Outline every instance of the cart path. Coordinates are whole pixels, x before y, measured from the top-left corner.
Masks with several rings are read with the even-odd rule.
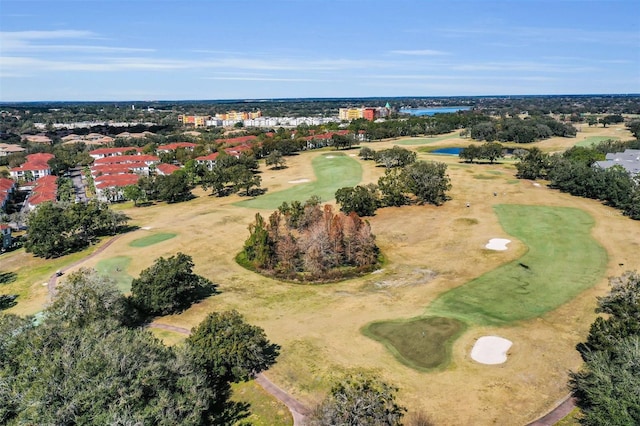
[[[569,394],[553,409],[549,413],[530,423],[526,426],[550,426],[554,425],[568,415],[575,407],[575,399]]]
[[[310,412],[309,408],[307,407],[280,388],[271,381],[262,373],[261,373],[256,376],[255,381],[267,392],[285,404],[291,413],[294,421],[294,426],[302,426],[306,423],[305,421],[306,417]],[[153,328],[166,330],[188,335],[190,334],[190,330],[182,327],[153,322],[148,325],[148,327]]]
[[[79,265],[87,261],[101,253],[111,245],[117,240],[124,235],[124,234],[119,234],[113,237],[89,255],[71,264],[64,267],[59,270],[61,273],[65,273],[66,271]],[[50,278],[47,284],[49,301],[55,296],[57,280],[59,276],[56,271]]]
[[[268,379],[262,372],[256,376],[255,381],[266,391],[286,405],[293,417],[294,421],[294,426],[303,426],[310,409],[295,399]],[[526,425],[529,426],[552,426],[565,417],[575,408],[575,400],[569,395],[563,399],[561,403],[545,415]],[[120,234],[113,237],[91,254],[61,269],[62,273],[87,261],[101,253],[121,237],[126,234]],[[148,326],[152,328],[162,329],[188,335],[191,331],[186,328],[153,322]],[[48,292],[50,300],[54,295],[58,277],[56,272],[50,278],[48,284]]]

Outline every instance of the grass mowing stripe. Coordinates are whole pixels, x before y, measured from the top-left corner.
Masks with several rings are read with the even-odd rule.
[[[530,249],[521,258],[495,269],[461,286],[442,294],[427,309],[427,315],[442,315],[481,325],[500,325],[515,321],[533,318],[552,310],[569,301],[586,289],[596,284],[604,274],[607,262],[607,252],[590,236],[590,230],[594,223],[592,217],[582,210],[573,208],[513,205],[499,205],[494,208],[505,231],[521,240]]]
[[[312,182],[297,185],[288,189],[270,194],[266,194],[255,198],[234,203],[236,206],[260,209],[266,209],[275,210],[284,202],[298,201],[303,202],[316,194],[324,202],[334,199],[336,191],[341,188],[358,185],[362,178],[362,167],[358,161],[341,153],[332,152],[315,157],[312,161],[312,165],[316,180]]]
[[[162,242],[175,237],[178,234],[172,233],[158,233],[134,240],[129,243],[129,246],[134,247],[145,247]]]

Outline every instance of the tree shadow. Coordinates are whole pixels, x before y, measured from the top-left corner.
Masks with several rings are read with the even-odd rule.
[[[11,308],[12,307],[18,304],[16,300],[18,296],[19,295],[0,295],[0,311]]]
[[[228,401],[220,414],[216,416],[216,423],[221,424],[241,426],[248,426],[252,424],[250,421],[243,421],[251,415],[250,407],[251,409],[251,404],[246,402]]]
[[[0,272],[0,285],[5,284],[9,284],[17,280],[17,274],[14,272]]]

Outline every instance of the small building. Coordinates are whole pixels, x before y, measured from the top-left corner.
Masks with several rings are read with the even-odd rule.
[[[162,175],[166,176],[170,175],[176,171],[181,169],[179,168],[181,167],[174,165],[165,163],[161,163],[156,166],[156,172],[158,175]]]
[[[175,142],[177,143],[172,143],[164,145],[158,146],[157,153],[167,153],[175,151],[179,148],[182,148],[186,150],[193,151],[198,144],[187,142]]]
[[[27,210],[31,211],[37,208],[41,204],[45,202],[55,202],[57,197],[57,177],[52,175],[47,175],[36,180],[33,188],[26,201]]]
[[[0,235],[2,239],[2,244],[1,249],[6,250],[10,248],[12,244],[12,238],[11,229],[8,225],[4,224],[0,224]]]
[[[27,150],[18,145],[12,144],[0,143],[0,157],[8,156],[8,155],[17,153],[24,152]]]
[[[598,167],[605,169],[615,166],[620,166],[626,170],[630,175],[635,176],[640,174],[640,149],[627,149],[623,152],[619,153],[611,153],[607,154],[604,161],[598,161],[593,164]]]
[[[16,182],[14,180],[5,178],[0,178],[0,210],[5,210],[6,206],[15,190],[16,186]]]
[[[106,157],[121,156],[125,155],[125,153],[129,153],[142,154],[142,148],[136,147],[116,147],[114,148],[101,148],[90,151],[89,154],[91,157],[97,160]]]
[[[15,180],[35,180],[51,174],[51,170],[48,161],[54,158],[54,154],[44,153],[33,154],[27,155],[26,159],[27,161],[19,167],[10,169],[10,175]]]

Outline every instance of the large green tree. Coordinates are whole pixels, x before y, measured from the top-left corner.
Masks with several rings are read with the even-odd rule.
[[[586,342],[580,344],[576,347],[585,362],[578,372],[571,372],[569,385],[582,414],[579,420],[581,424],[590,426],[609,425],[640,425],[640,273],[628,272],[619,277],[610,279],[611,291],[607,296],[598,299],[597,312],[607,314],[606,318],[599,316],[592,325]]]
[[[361,374],[355,374],[347,377],[333,386],[328,396],[316,408],[310,417],[310,426],[339,425],[380,426],[399,426],[406,410],[405,408],[397,404],[396,399],[397,388],[369,375]]]
[[[359,216],[373,216],[379,205],[378,194],[378,190],[376,185],[371,184],[366,186],[359,185],[355,187],[346,187],[338,189],[335,195],[336,201],[340,206],[340,210],[347,214],[354,212]]]
[[[252,380],[259,373],[267,369],[274,364],[279,352],[279,347],[269,342],[262,328],[247,323],[237,311],[228,311],[220,313],[210,313],[198,326],[193,328],[190,336],[186,339],[186,343],[197,363],[205,369],[210,377],[229,382],[236,382]]]
[[[448,199],[446,194],[451,187],[450,180],[446,172],[447,167],[446,163],[436,162],[418,161],[404,168],[405,181],[407,185],[408,191],[414,194],[419,202],[437,205],[441,205]]]
[[[140,277],[133,280],[131,287],[131,298],[134,304],[144,312],[150,315],[165,315],[179,312],[187,308],[204,294],[213,290],[214,286],[209,280],[192,272],[194,265],[191,256],[182,253],[178,253],[168,258],[161,257],[155,260],[154,264],[141,272]]]

